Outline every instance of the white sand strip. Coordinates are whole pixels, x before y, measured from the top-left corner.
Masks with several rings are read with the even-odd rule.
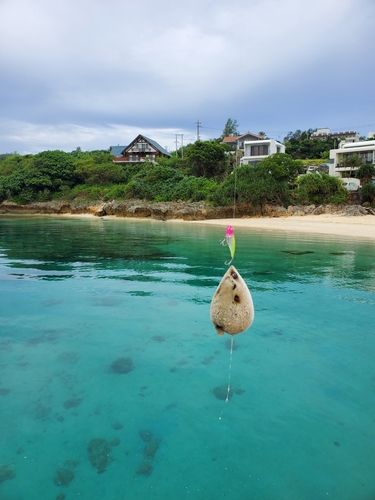
[[[293,216],[283,217],[264,217],[229,219],[220,219],[200,221],[193,221],[188,223],[218,225],[225,226],[231,223],[234,227],[249,228],[256,228],[258,229],[320,234],[329,235],[344,236],[350,238],[363,238],[375,240],[375,216],[371,215],[353,217],[325,214],[320,215]]]

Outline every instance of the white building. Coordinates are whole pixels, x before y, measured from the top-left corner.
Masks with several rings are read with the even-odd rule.
[[[244,141],[244,155],[241,159],[241,165],[249,164],[254,166],[261,161],[267,157],[273,154],[280,153],[285,153],[285,146],[281,143],[272,139],[262,139],[260,140]]]
[[[359,134],[355,131],[334,132],[330,132],[330,128],[321,128],[312,133],[311,136],[312,139],[325,139],[329,138],[345,140],[347,142],[354,142],[359,141]]]
[[[330,161],[329,174],[333,176],[341,177],[351,177],[357,168],[350,165],[348,160],[355,155],[358,155],[363,163],[367,163],[375,165],[375,140],[368,140],[370,141],[346,142],[341,142],[338,149],[330,150]]]

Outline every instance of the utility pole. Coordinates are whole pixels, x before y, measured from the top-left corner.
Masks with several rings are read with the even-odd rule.
[[[175,144],[176,156],[178,153],[177,154],[178,149],[178,137],[181,136],[181,158],[183,158],[183,134],[175,134]]]
[[[197,128],[197,141],[200,141],[200,133],[201,123],[199,120],[196,122]]]

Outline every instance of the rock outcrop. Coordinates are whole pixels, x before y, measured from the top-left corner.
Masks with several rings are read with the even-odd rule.
[[[148,218],[162,220],[178,219],[187,221],[228,218],[233,218],[233,206],[219,207],[214,207],[201,202],[149,202],[141,200],[114,201],[107,202],[85,203],[60,201],[40,202],[35,202],[24,205],[20,205],[7,201],[0,204],[0,214],[91,214],[98,217],[111,216],[131,218]],[[360,205],[328,205],[290,206],[286,208],[282,206],[267,205],[255,207],[250,204],[238,204],[235,208],[235,218],[250,217],[280,217],[328,214],[351,216],[359,216],[368,215],[371,211]]]

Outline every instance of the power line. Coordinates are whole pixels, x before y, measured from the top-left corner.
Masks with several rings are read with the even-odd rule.
[[[220,130],[218,131],[222,130],[220,129],[209,127],[202,126],[200,127],[205,129],[212,130]]]

